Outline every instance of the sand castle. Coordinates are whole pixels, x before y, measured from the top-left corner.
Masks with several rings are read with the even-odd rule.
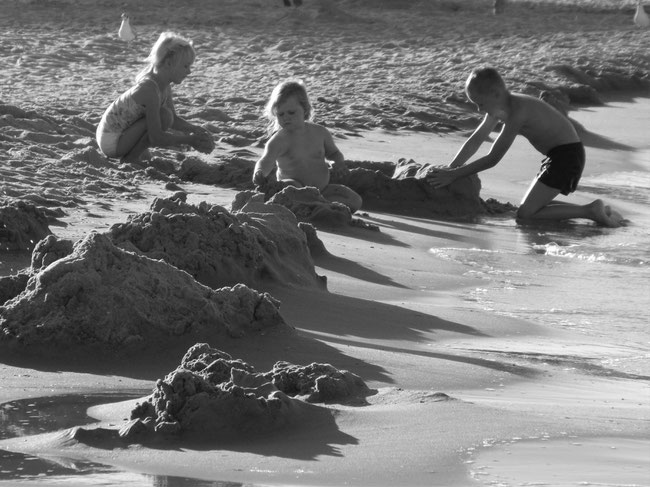
[[[308,403],[337,403],[363,402],[366,397],[374,393],[361,378],[347,371],[337,369],[331,365],[314,363],[307,366],[298,366],[279,361],[269,372],[256,372],[252,366],[203,342],[191,347],[183,357],[180,365],[163,379],[157,381],[153,393],[131,411],[131,421],[120,428],[119,436],[125,441],[186,440],[211,440],[221,441],[262,435],[292,424],[307,423],[302,427],[308,427],[311,408]],[[74,435],[83,441],[84,433]]]

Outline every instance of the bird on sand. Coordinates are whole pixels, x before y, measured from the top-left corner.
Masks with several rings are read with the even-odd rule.
[[[641,0],[637,0],[637,6],[635,14],[633,20],[635,24],[639,27],[646,28],[650,27],[650,19],[645,11],[643,6]]]
[[[122,21],[120,27],[118,31],[118,37],[122,40],[126,42],[130,42],[134,40],[136,36],[133,30],[130,25],[129,18],[127,14],[123,12],[121,15]]]

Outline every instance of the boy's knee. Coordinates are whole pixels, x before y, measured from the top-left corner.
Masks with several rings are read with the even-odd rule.
[[[518,208],[518,209],[516,213],[516,218],[519,219],[528,219],[532,218],[535,212],[531,211],[531,209],[524,205],[523,205]]]
[[[161,125],[162,130],[165,131],[172,127],[174,120],[174,115],[172,111],[166,107],[162,107],[160,111],[160,115]]]

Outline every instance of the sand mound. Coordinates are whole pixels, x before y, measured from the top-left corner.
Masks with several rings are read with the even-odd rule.
[[[230,155],[217,158],[217,161],[206,161],[198,157],[192,156],[186,158],[182,161],[181,166],[176,174],[181,180],[204,184],[229,186],[243,189],[252,187],[252,173],[255,162],[256,161],[235,155]]]
[[[263,211],[274,206],[280,206],[290,210],[298,221],[324,227],[340,227],[352,224],[352,218],[349,208],[342,204],[327,201],[315,187],[305,187],[301,188],[276,182],[265,186],[266,193],[248,191],[238,194],[234,205],[244,211]]]
[[[52,233],[51,232],[48,225],[48,220],[46,214],[35,206],[31,204],[20,201],[12,201],[0,207],[0,251],[5,250],[12,250],[31,251],[39,240]]]
[[[303,401],[289,397],[294,396],[308,402],[358,401],[373,393],[359,377],[347,371],[341,371],[327,364],[314,364],[304,367],[278,362],[269,373],[256,373],[252,366],[204,343],[198,343],[187,351],[179,367],[157,383],[152,395],[133,409],[130,423],[121,429],[120,435],[125,439],[141,439],[145,435],[168,436],[197,439],[222,439],[264,433],[297,421],[305,407]]]
[[[215,290],[199,284],[186,273],[164,262],[125,251],[115,246],[106,236],[93,232],[75,244],[72,253],[35,272],[23,292],[0,307],[0,340],[13,347],[35,353],[39,351],[47,355],[66,354],[72,348],[76,354],[88,351],[110,354],[128,353],[147,347],[156,347],[188,337],[240,337],[249,332],[286,326],[278,310],[279,303],[267,294],[261,294],[242,285]]]
[[[420,216],[462,218],[474,217],[485,212],[480,195],[481,183],[479,177],[475,175],[455,180],[451,185],[435,190],[424,178],[429,165],[410,160],[401,159],[394,167],[392,175],[387,174],[385,163],[377,163],[377,169],[373,169],[373,162],[364,162],[354,165],[363,166],[352,168],[345,180],[337,181],[350,187],[363,197],[363,209],[401,213],[406,213]]]
[[[316,225],[329,226],[335,227],[349,225],[352,219],[349,208],[342,204],[326,200],[317,189],[313,187],[297,188],[293,186],[288,186],[271,197],[268,202],[272,204],[279,204],[288,208],[294,213],[299,221],[312,223]]]
[[[255,214],[246,209],[234,214],[219,206],[202,203],[197,206],[188,204],[180,199],[155,199],[148,212],[130,217],[127,223],[114,225],[110,230],[110,238],[119,246],[142,254],[154,259],[161,259],[190,274],[201,283],[214,288],[239,283],[257,287],[271,281],[287,285],[323,287],[325,282],[315,273],[313,261],[310,256],[305,233],[298,228],[296,218],[289,212],[270,208],[256,209]]]

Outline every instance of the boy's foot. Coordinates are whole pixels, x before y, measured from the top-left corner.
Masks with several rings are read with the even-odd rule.
[[[609,206],[605,205],[603,201],[598,199],[589,204],[592,215],[592,219],[597,223],[604,226],[613,228],[625,225],[626,221],[619,213],[613,210]]]
[[[609,216],[610,220],[611,220],[617,223],[616,226],[626,226],[629,222],[629,220],[625,219],[621,214],[614,210],[612,210],[610,206],[606,205],[605,207],[607,215]]]

